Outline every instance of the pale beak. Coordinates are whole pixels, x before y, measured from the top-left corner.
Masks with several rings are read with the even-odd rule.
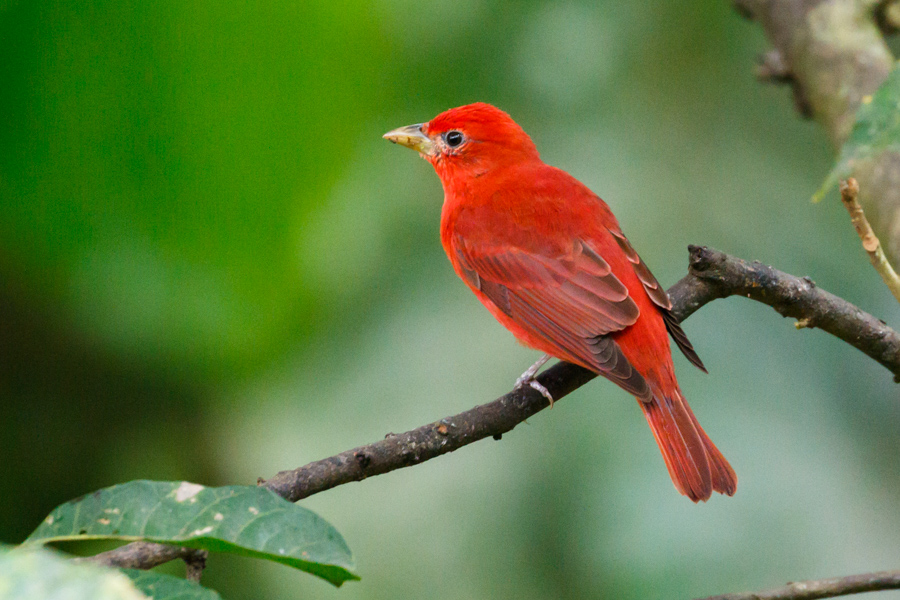
[[[416,124],[395,129],[383,135],[384,138],[392,142],[415,150],[424,155],[429,156],[434,154],[435,148],[434,143],[422,131],[423,124]]]

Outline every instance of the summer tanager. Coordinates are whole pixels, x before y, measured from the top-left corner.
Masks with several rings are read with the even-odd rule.
[[[445,193],[441,222],[441,242],[456,272],[493,315],[525,345],[600,374],[635,396],[647,419],[676,489],[694,501],[707,500],[713,491],[733,495],[738,481],[732,468],[701,427],[680,390],[674,372],[667,332],[691,363],[706,370],[672,313],[669,297],[629,243],[608,206],[587,187],[565,172],[543,163],[531,138],[504,112],[488,104],[478,103],[447,110],[428,122],[395,129],[383,136],[388,140],[416,150],[434,166]],[[543,357],[517,381],[517,386],[530,385],[552,400],[552,396],[533,377],[549,356]]]

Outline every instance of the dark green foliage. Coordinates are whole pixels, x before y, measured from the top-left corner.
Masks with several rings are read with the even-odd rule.
[[[64,504],[53,511],[24,543],[28,544],[93,539],[139,540],[166,543],[218,552],[227,552],[275,561],[319,576],[338,586],[345,581],[356,579],[350,551],[340,534],[329,524],[312,512],[288,501],[263,488],[251,486],[206,487],[186,482],[133,481],[103,489]]]

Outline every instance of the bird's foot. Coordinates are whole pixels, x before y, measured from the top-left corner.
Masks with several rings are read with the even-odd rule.
[[[544,386],[534,378],[526,378],[520,377],[516,383],[515,389],[518,390],[526,387],[530,387],[536,390],[540,393],[547,399],[548,399],[550,408],[553,408],[554,400],[552,396],[545,386]]]
[[[554,399],[546,387],[536,380],[535,376],[538,370],[550,359],[550,355],[545,355],[523,373],[516,381],[514,390],[518,390],[527,386],[533,388],[544,396],[549,402],[551,410],[554,403]]]

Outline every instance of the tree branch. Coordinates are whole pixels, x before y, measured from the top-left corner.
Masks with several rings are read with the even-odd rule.
[[[771,306],[783,316],[803,319],[809,327],[818,327],[866,353],[896,375],[900,374],[900,336],[882,322],[847,302],[818,288],[809,278],[797,278],[756,262],[750,263],[709,248],[691,246],[689,274],[667,291],[673,301],[673,314],[682,321],[710,301],[733,295],[745,296]],[[294,470],[281,472],[260,484],[292,502],[338,486],[421,463],[487,437],[497,439],[520,423],[548,406],[547,400],[531,387],[508,393],[492,402],[398,435],[390,434],[383,440],[353,449]],[[114,566],[146,569],[180,557],[183,549],[138,542],[88,559]],[[538,379],[558,401],[597,375],[573,364],[560,362],[539,375]]]
[[[791,81],[813,117],[825,128],[835,148],[839,148],[850,133],[857,109],[865,96],[872,94],[886,78],[893,65],[893,58],[875,21],[876,0],[733,0],[735,7],[744,15],[759,22],[773,46],[766,63],[771,63],[773,53],[778,55],[779,68],[774,81]]]
[[[548,400],[530,386],[513,391],[487,404],[480,405],[461,413],[398,435],[390,434],[383,440],[353,449],[290,471],[282,471],[262,485],[293,502],[340,485],[420,463],[453,451],[478,440],[491,437],[497,440],[521,422],[548,407]],[[557,401],[594,378],[596,374],[578,366],[560,361],[536,377]]]
[[[829,137],[833,148],[839,149],[849,136],[860,104],[880,87],[894,66],[894,59],[878,26],[894,21],[900,11],[896,0],[733,0],[736,9],[761,25],[773,47],[757,73],[772,81],[790,81],[800,113],[817,120]],[[853,176],[860,182],[860,201],[893,264],[900,264],[900,151],[889,145],[854,165]]]
[[[763,592],[756,592],[727,594],[708,597],[700,600],[811,600],[876,591],[900,589],[900,571],[888,571],[855,575],[839,578],[794,582],[790,583],[783,587]]]
[[[182,559],[186,566],[186,578],[198,582],[206,564],[208,551],[149,542],[134,542],[118,548],[88,557],[81,557],[72,559],[76,562],[90,562],[109,567],[148,569],[178,559]]]
[[[690,273],[668,291],[678,309],[676,315],[682,320],[711,300],[734,295],[743,296],[770,306],[783,316],[797,319],[805,327],[822,329],[863,352],[893,373],[896,381],[900,379],[900,335],[879,319],[867,313],[850,303],[820,288],[808,277],[798,278],[757,262],[751,263],[705,247],[690,246]]]
[[[744,296],[771,306],[783,316],[802,320],[805,327],[816,327],[828,332],[862,351],[900,378],[900,336],[881,321],[842,299],[816,287],[811,279],[794,277],[757,262],[751,263],[705,247],[690,246],[690,273],[668,290],[676,317],[682,321],[711,300],[734,295]],[[350,450],[291,471],[282,471],[263,485],[289,500],[296,501],[336,486],[423,462],[487,437],[497,438],[549,405],[542,395],[528,387],[509,393],[492,402],[399,435],[390,435],[384,440]],[[592,373],[571,364],[560,362],[540,375],[538,379],[557,401],[596,376]]]

